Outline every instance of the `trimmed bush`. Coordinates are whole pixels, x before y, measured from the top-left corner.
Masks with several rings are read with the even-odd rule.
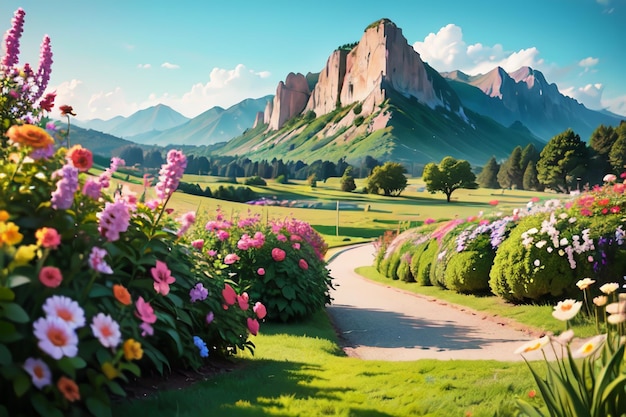
[[[426,245],[419,257],[417,264],[417,268],[413,268],[413,273],[415,281],[420,285],[429,286],[434,285],[430,278],[432,265],[435,261],[439,250],[438,242],[434,239],[431,239]]]
[[[489,272],[491,268],[495,253],[487,248],[480,250],[465,251],[454,254],[449,260],[444,273],[446,288],[461,293],[482,293],[489,292]]]

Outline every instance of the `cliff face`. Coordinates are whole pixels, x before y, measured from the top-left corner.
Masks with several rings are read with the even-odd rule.
[[[281,128],[284,122],[298,113],[312,110],[318,116],[328,113],[336,109],[338,105],[345,106],[357,102],[363,102],[363,115],[371,114],[387,97],[384,89],[391,88],[407,97],[413,97],[431,108],[446,105],[433,86],[433,81],[419,55],[408,43],[400,28],[387,19],[383,19],[367,27],[357,46],[350,51],[339,49],[331,54],[305,106],[298,110],[302,98],[306,95],[303,82],[298,74],[297,87],[290,84],[290,78],[295,77],[291,73],[284,84],[279,84],[271,115],[269,128],[275,130]],[[285,100],[289,100],[289,105],[285,104]]]
[[[284,125],[287,120],[301,113],[304,109],[309,99],[310,95],[309,87],[305,75],[290,73],[284,83],[281,81],[277,88],[276,94],[273,101],[272,110],[269,122],[269,128],[272,130],[277,130]]]

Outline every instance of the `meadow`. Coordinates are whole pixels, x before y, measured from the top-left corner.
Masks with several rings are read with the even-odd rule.
[[[158,390],[141,399],[125,400],[116,404],[113,411],[115,416],[130,416],[137,413],[148,413],[155,416],[187,416],[210,415],[251,416],[516,416],[515,398],[520,398],[540,404],[535,385],[524,362],[469,361],[461,360],[445,361],[425,360],[405,362],[363,361],[345,356],[333,327],[325,313],[321,312],[310,320],[288,324],[264,323],[260,333],[251,339],[256,346],[254,355],[243,353],[232,359],[233,371],[213,376],[195,376],[202,381],[178,389]],[[323,208],[318,209],[271,206],[253,206],[175,193],[170,206],[176,210],[196,210],[210,214],[219,206],[226,213],[254,212],[268,218],[293,216],[311,223],[330,245],[329,257],[343,245],[371,241],[388,230],[399,231],[422,224],[426,219],[442,220],[471,216],[496,210],[506,212],[522,207],[533,197],[544,199],[556,198],[557,194],[522,191],[477,189],[456,191],[448,205],[444,195],[425,192],[419,179],[409,179],[409,185],[399,198],[340,192],[338,178],[332,178],[314,188],[296,181],[286,185],[268,182],[268,186],[253,188],[260,195],[278,200],[316,200]],[[550,306],[529,306],[513,308],[492,297],[465,296],[432,287],[421,287],[381,277],[372,266],[364,265],[358,272],[367,277],[487,313],[507,318],[539,332],[560,330],[563,324],[549,318]],[[200,183],[201,187],[218,185],[215,178],[186,176],[183,181]],[[358,191],[364,184],[357,181]]]

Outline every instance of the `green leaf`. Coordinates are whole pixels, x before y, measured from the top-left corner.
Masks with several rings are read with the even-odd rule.
[[[25,310],[19,305],[15,303],[8,303],[0,302],[0,311],[3,311],[3,316],[9,320],[18,323],[25,323],[29,321],[29,317]]]
[[[101,297],[110,296],[112,295],[112,289],[108,287],[98,283],[94,283],[89,293],[89,297],[92,298],[97,298]]]
[[[176,329],[171,328],[167,328],[165,333],[169,334],[176,344],[179,356],[180,355],[182,355],[184,350],[180,338],[179,334],[176,330]]]
[[[544,415],[536,408],[527,402],[520,399],[519,399],[515,401],[522,412],[530,417],[544,417]]]
[[[72,379],[76,379],[76,368],[75,368],[73,363],[70,358],[66,357],[64,357],[57,361],[57,366]]]
[[[20,397],[26,393],[30,387],[31,383],[29,377],[24,373],[19,373],[13,380],[13,385],[14,391],[17,397]]]
[[[125,397],[126,396],[126,392],[124,390],[117,382],[108,380],[106,383],[106,385],[112,393],[121,397]]]
[[[15,297],[15,296],[14,292],[10,289],[5,287],[0,287],[0,301],[13,301]]]
[[[110,405],[106,404],[99,399],[95,397],[88,397],[85,401],[86,405],[88,409],[94,416],[99,417],[112,417]]]
[[[22,275],[14,275],[8,278],[8,287],[10,288],[14,288],[31,282],[31,279],[26,276]]]
[[[12,363],[12,356],[10,351],[4,344],[0,344],[0,365],[5,366],[11,363]]]
[[[168,294],[168,299],[170,299],[175,306],[181,308],[184,306],[184,303],[182,299],[176,295],[170,292],[169,296]]]
[[[40,393],[36,392],[30,396],[31,402],[33,406],[40,416],[45,417],[63,417],[63,413],[59,410]]]
[[[23,337],[17,331],[13,324],[5,321],[0,321],[0,342],[9,343],[17,341]]]
[[[130,363],[121,363],[120,365],[120,369],[123,370],[127,370],[134,374],[134,375],[138,377],[141,375],[141,371],[139,367],[136,364],[128,362]]]
[[[296,298],[296,293],[295,289],[291,286],[286,286],[282,288],[282,293],[284,297],[288,300],[292,300]]]

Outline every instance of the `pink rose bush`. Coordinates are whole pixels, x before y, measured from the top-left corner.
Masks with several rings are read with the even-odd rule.
[[[229,218],[219,208],[204,225],[198,224],[187,236],[189,243],[203,241],[202,247],[193,245],[217,271],[242,288],[247,288],[247,293],[237,295],[233,288],[227,285],[223,292],[224,301],[223,309],[231,310],[233,305],[238,305],[240,309],[248,311],[253,304],[258,321],[263,319],[287,321],[308,316],[331,302],[329,291],[332,287],[331,279],[324,258],[327,246],[319,234],[307,223],[295,219],[273,220],[267,224],[263,223],[258,215],[251,214]],[[255,322],[248,320],[248,328],[253,335],[257,331]],[[257,300],[262,303],[262,307],[247,301],[242,301],[241,297],[247,297],[251,300]]]
[[[4,39],[5,54],[0,63],[0,266],[0,415],[110,415],[110,397],[124,395],[124,386],[143,372],[166,374],[177,368],[197,369],[214,355],[231,355],[242,349],[254,350],[249,335],[258,333],[266,311],[254,294],[239,292],[239,285],[214,268],[200,241],[188,245],[183,241],[195,222],[195,213],[174,214],[166,205],[179,182],[187,160],[182,152],[171,149],[154,188],[145,188],[145,204],[126,186],[115,192],[116,178],[125,167],[121,159],[113,157],[109,166],[98,166],[89,150],[76,144],[70,150],[63,144],[69,132],[61,133],[47,118],[54,108],[53,96],[44,94],[51,66],[50,39],[44,38],[39,69],[16,66],[25,13],[19,8]],[[228,310],[221,292],[228,287],[236,294]],[[63,106],[62,116],[76,115],[70,106]],[[249,245],[260,245],[253,233]],[[128,169],[123,176],[136,174]]]

